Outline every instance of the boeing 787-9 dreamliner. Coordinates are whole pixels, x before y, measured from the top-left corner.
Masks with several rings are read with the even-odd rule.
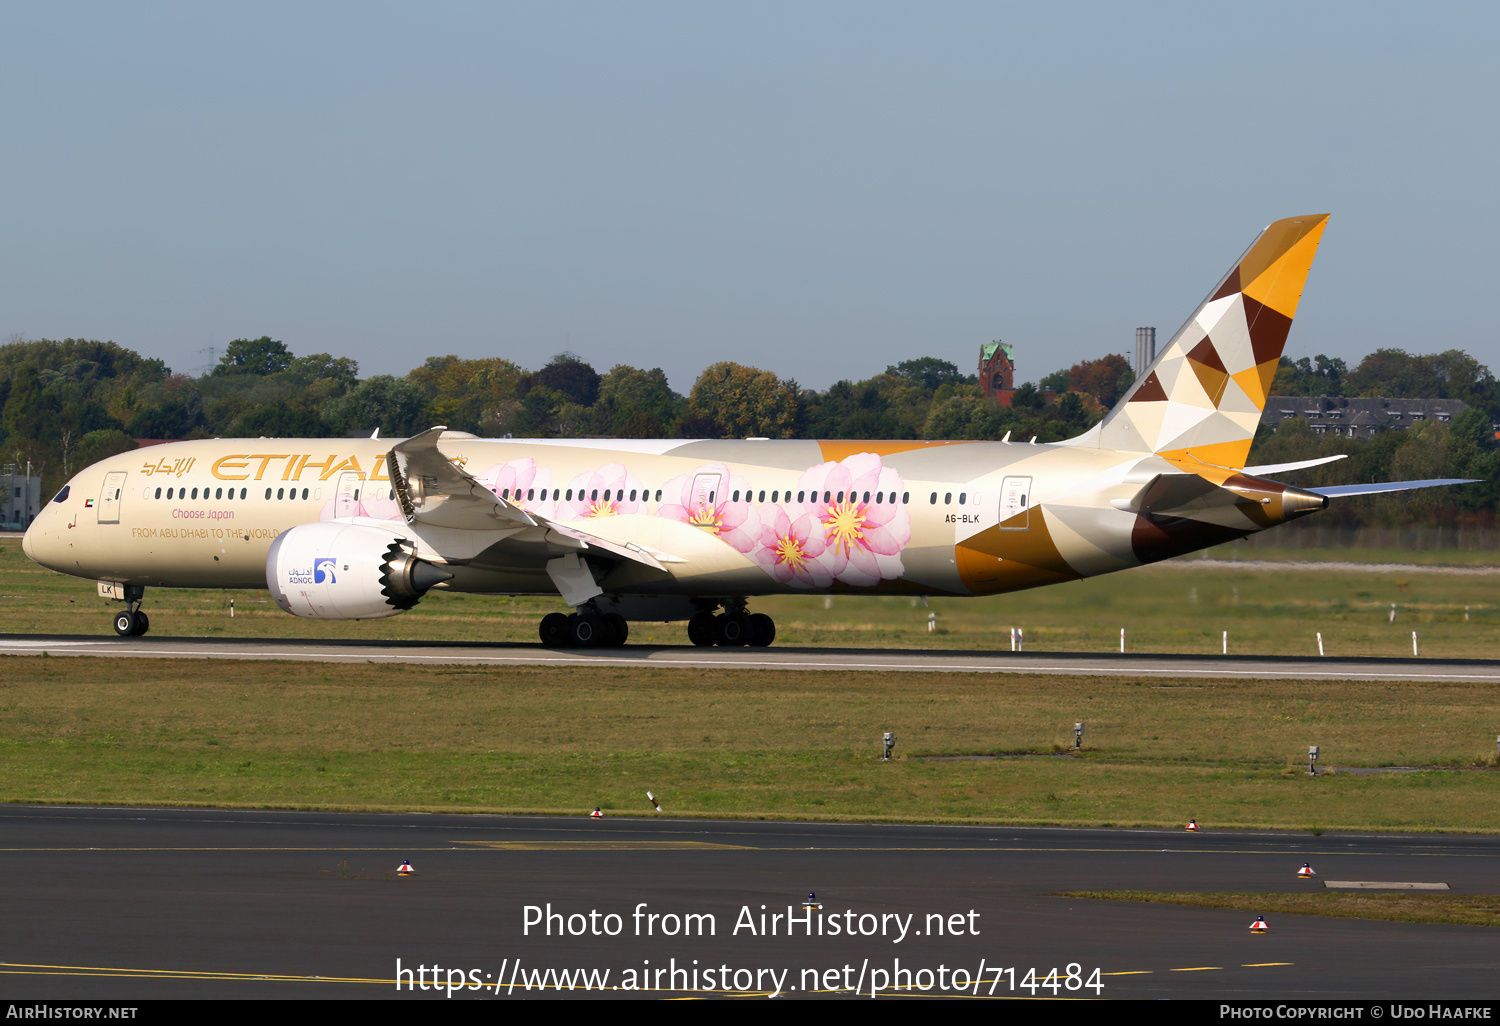
[[[748,611],[750,597],[779,593],[989,595],[1115,572],[1241,537],[1323,509],[1333,496],[1458,482],[1406,482],[1304,490],[1265,476],[1320,462],[1246,467],[1249,449],[1327,218],[1326,214],[1278,220],[1261,233],[1115,407],[1093,429],[1067,441],[911,441],[483,439],[437,427],[406,439],[213,439],[170,443],[106,459],[74,476],[39,515],[24,537],[25,553],[45,567],[98,582],[99,593],[125,602],[114,627],[121,636],[145,634],[150,622],[141,607],[146,588],[267,588],[285,612],[318,619],[367,619],[393,616],[440,591],[559,597],[576,612],[549,614],[540,621],[541,640],[551,646],[622,645],[631,621],[686,621],[694,645],[770,645],[776,632],[770,617]]]

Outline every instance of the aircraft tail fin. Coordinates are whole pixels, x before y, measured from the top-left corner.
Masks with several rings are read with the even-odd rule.
[[[1244,466],[1302,291],[1328,217],[1324,214],[1282,219],[1267,227],[1097,428],[1076,441],[1105,448],[1153,453],[1227,467]]]

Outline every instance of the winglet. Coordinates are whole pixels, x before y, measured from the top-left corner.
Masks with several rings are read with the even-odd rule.
[[[1102,448],[1155,453],[1170,459],[1189,459],[1226,467],[1242,467],[1247,456],[1328,215],[1320,214],[1279,220],[1262,232],[1100,425],[1088,438]]]

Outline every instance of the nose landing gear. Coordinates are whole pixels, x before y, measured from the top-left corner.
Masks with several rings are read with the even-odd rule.
[[[125,610],[116,615],[114,625],[117,635],[124,637],[131,636],[140,636],[146,634],[149,629],[149,618],[145,612]]]
[[[140,609],[144,593],[144,587],[139,585],[125,585],[122,590],[126,608],[114,616],[114,628],[117,635],[122,637],[141,636],[148,632],[150,625],[149,618],[145,612]]]

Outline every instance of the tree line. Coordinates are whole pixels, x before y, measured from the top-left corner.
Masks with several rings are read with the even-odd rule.
[[[136,440],[217,437],[336,437],[379,430],[383,436],[400,438],[438,423],[486,437],[697,437],[995,439],[1053,441],[1079,434],[1098,421],[1135,380],[1126,359],[1118,353],[1079,363],[1017,387],[1009,407],[986,399],[975,375],[933,356],[901,361],[862,381],[842,380],[820,393],[766,370],[727,361],[707,366],[685,396],[672,390],[662,369],[617,365],[602,373],[574,354],[559,354],[534,371],[505,358],[432,357],[405,375],[360,376],[357,360],[325,354],[297,356],[281,341],[265,337],[233,340],[210,372],[194,377],[110,342],[77,339],[19,340],[0,348],[0,462],[37,467],[49,492],[87,464],[136,447]],[[1461,399],[1471,407],[1450,424],[1431,422],[1406,431],[1385,431],[1368,440],[1314,436],[1302,420],[1290,420],[1258,436],[1251,462],[1285,462],[1339,451],[1352,459],[1299,474],[1298,484],[1437,477],[1483,477],[1486,485],[1345,505],[1361,523],[1492,521],[1496,505],[1496,448],[1491,423],[1500,419],[1500,388],[1490,371],[1461,350],[1421,357],[1385,348],[1369,355],[1352,370],[1336,358],[1282,359],[1272,394]]]

